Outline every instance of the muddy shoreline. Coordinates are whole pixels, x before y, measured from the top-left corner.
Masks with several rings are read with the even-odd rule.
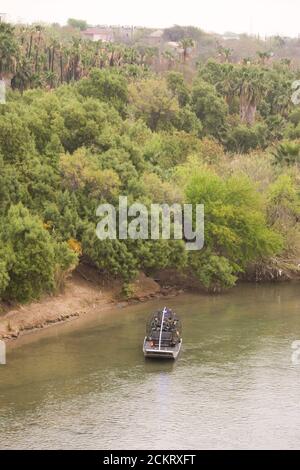
[[[81,265],[66,282],[63,292],[53,295],[44,296],[41,300],[24,305],[19,305],[12,308],[8,308],[0,313],[0,339],[11,345],[19,338],[51,327],[94,315],[125,307],[157,298],[172,297],[194,289],[203,294],[196,282],[189,276],[181,276],[172,271],[157,272],[154,278],[147,277],[144,273],[140,273],[137,279],[131,286],[133,290],[130,299],[126,299],[122,291],[122,283],[118,281],[105,280],[99,275],[98,271],[90,266]],[[277,282],[299,281],[299,275],[294,278],[277,280]],[[253,279],[250,283],[257,284]]]
[[[133,286],[135,291],[128,301],[122,295],[122,287],[119,282],[106,282],[90,269],[82,273],[76,273],[67,281],[63,292],[52,296],[45,296],[41,300],[22,306],[21,305],[0,314],[0,338],[11,345],[20,337],[55,326],[90,316],[96,313],[101,313],[158,298],[171,297],[181,294],[184,290],[169,286],[161,287],[157,282],[141,273]]]

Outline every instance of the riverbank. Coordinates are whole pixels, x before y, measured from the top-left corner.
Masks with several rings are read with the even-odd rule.
[[[98,312],[128,305],[132,303],[142,302],[159,297],[176,295],[177,290],[173,288],[162,288],[157,282],[141,273],[132,285],[132,297],[127,301],[122,294],[122,283],[104,280],[93,268],[86,266],[80,266],[66,282],[63,292],[56,295],[42,297],[41,301],[36,301],[29,304],[15,306],[11,309],[7,306],[2,307],[3,311],[0,315],[0,338],[8,342],[17,339],[22,335],[47,328],[58,324],[72,321]]]
[[[172,297],[187,291],[205,292],[200,287],[199,282],[192,276],[183,275],[173,270],[165,270],[154,273],[154,278],[147,277],[144,273],[140,273],[136,281],[130,285],[130,298],[126,299],[122,290],[123,282],[107,280],[100,276],[98,271],[89,265],[81,264],[66,282],[63,291],[55,295],[48,295],[37,301],[24,305],[16,305],[12,307],[2,304],[0,312],[0,339],[12,343],[20,337],[35,332],[41,331],[49,327],[77,320],[84,317],[88,318],[98,314],[137,303],[145,302],[152,299],[164,297]],[[289,275],[275,276],[269,279],[265,276],[268,282],[275,282],[299,281],[299,274],[293,276]],[[240,280],[256,284],[258,280],[254,276]]]

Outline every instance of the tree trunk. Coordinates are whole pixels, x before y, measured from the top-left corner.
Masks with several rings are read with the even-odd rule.
[[[29,46],[28,53],[28,57],[30,60],[31,56],[32,46],[33,40],[33,36],[31,33]]]
[[[242,95],[240,98],[240,117],[242,122],[248,125],[253,126],[255,122],[255,121],[257,106],[254,100],[249,101],[246,97]]]
[[[55,52],[55,48],[53,47],[52,52],[52,56],[51,67],[51,71],[52,73],[54,72],[54,68]]]
[[[62,84],[63,82],[63,57],[61,53],[60,55],[60,80]]]

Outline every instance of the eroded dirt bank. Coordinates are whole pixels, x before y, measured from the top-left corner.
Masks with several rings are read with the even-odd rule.
[[[22,306],[17,306],[11,309],[7,308],[0,314],[0,338],[7,341],[16,339],[21,335],[57,324],[61,322],[71,321],[84,316],[119,306],[127,305],[129,302],[122,298],[121,291],[122,288],[121,283],[104,281],[92,268],[81,266],[67,281],[63,292],[54,296],[45,296],[41,300]],[[130,302],[142,302],[157,297],[167,295],[173,295],[177,292],[173,289],[161,288],[157,282],[141,273],[133,286],[134,292]]]

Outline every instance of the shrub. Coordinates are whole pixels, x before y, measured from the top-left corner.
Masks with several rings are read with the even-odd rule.
[[[204,204],[205,212],[205,246],[200,255],[191,253],[191,265],[199,275],[201,281],[205,280],[206,287],[210,287],[209,280],[213,283],[222,284],[226,287],[231,285],[236,274],[243,271],[251,261],[280,252],[282,248],[282,240],[278,234],[267,227],[267,222],[262,199],[261,198],[248,178],[233,176],[225,180],[209,170],[200,168],[197,173],[191,176],[186,185],[186,195],[188,203],[197,204]],[[209,260],[212,262],[212,268],[208,270]],[[201,272],[203,267],[204,271],[202,276]],[[219,261],[215,257],[220,257]],[[218,277],[218,268],[220,272]]]
[[[58,266],[65,270],[75,263],[75,257],[69,249],[64,248],[64,256],[62,257],[62,251],[57,252],[57,245],[43,226],[42,222],[37,216],[33,216],[21,203],[9,209],[5,223],[1,230],[0,239],[8,254],[6,264],[6,268],[7,272],[4,276],[4,283],[5,289],[3,289],[3,272],[2,275],[2,284],[3,298],[17,300],[23,302],[39,297],[43,292],[55,289],[55,273]]]

